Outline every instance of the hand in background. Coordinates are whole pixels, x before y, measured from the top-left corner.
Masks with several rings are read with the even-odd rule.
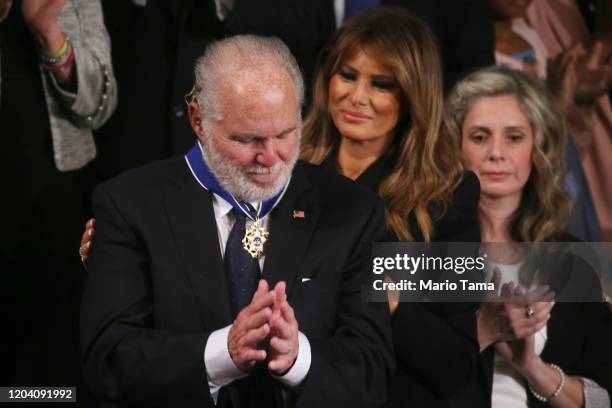
[[[59,16],[65,4],[65,0],[23,0],[21,8],[24,20],[34,35],[38,42],[42,52],[49,53],[56,52],[62,45],[64,41],[64,34],[58,24]]]
[[[8,15],[10,11],[12,4],[12,0],[0,0],[0,22],[2,22]]]
[[[604,52],[604,44],[598,40],[591,47],[586,55],[578,59],[576,70],[578,79],[575,94],[575,99],[577,103],[587,105],[593,104],[595,100],[609,91],[612,83],[612,62],[607,61]]]
[[[585,55],[586,52],[580,43],[570,51],[561,53],[554,59],[548,61],[547,68],[547,84],[555,98],[562,112],[568,113],[574,105],[575,97],[575,91],[577,86],[578,78],[576,70],[576,65],[579,57]]]
[[[22,13],[25,21],[31,29],[39,33],[45,33],[56,27],[58,23],[59,16],[65,4],[65,0],[22,0]]]
[[[59,16],[65,4],[65,0],[22,0],[22,12],[24,20],[32,33],[38,44],[39,52],[43,54],[54,54],[61,50],[68,39],[65,34],[58,24]],[[71,52],[62,53],[61,59],[53,64],[52,72],[56,79],[62,86],[66,90],[76,93],[77,89],[76,75],[74,72],[74,61],[70,62],[74,54]],[[71,47],[65,48],[71,51]]]
[[[85,225],[85,229],[82,235],[79,250],[79,254],[83,265],[87,270],[87,264],[90,251],[93,243],[93,239],[95,234],[95,218],[91,218]]]

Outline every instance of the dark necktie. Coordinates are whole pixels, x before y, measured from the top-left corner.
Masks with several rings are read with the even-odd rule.
[[[380,0],[345,0],[345,7],[344,20],[345,20],[371,7],[377,6],[380,2]]]
[[[224,265],[229,292],[231,305],[232,319],[246,306],[251,302],[254,293],[256,289],[259,278],[259,269],[258,260],[252,257],[243,247],[242,240],[245,235],[246,223],[246,216],[237,210],[231,210],[235,216],[235,222],[233,227],[230,232],[226,245],[224,259]]]
[[[235,223],[231,230],[226,244],[224,260],[225,271],[229,289],[232,315],[232,321],[239,312],[250,303],[257,286],[260,274],[258,260],[252,257],[243,247],[242,240],[245,234],[246,224],[246,215],[234,209]],[[221,390],[227,392],[233,408],[268,408],[277,406],[274,388],[275,384],[267,372],[266,362],[256,364],[248,377],[236,381]],[[249,207],[251,214],[256,215],[255,210],[247,203],[242,203]]]

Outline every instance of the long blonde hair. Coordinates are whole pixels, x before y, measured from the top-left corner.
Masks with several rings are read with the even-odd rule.
[[[513,215],[510,224],[510,235],[515,241],[532,242],[552,240],[563,231],[571,212],[570,198],[563,186],[564,167],[563,163],[566,129],[564,117],[556,107],[544,85],[538,81],[519,71],[501,66],[482,69],[468,76],[457,84],[448,97],[445,112],[446,132],[460,147],[463,123],[473,103],[479,98],[506,95],[511,95],[516,99],[523,113],[531,125],[534,137],[534,144],[532,152],[532,171],[523,191],[519,207]]]
[[[412,213],[425,240],[430,241],[434,233],[432,226],[432,217],[440,217],[446,211],[452,189],[459,183],[462,173],[462,167],[457,147],[449,140],[441,137],[443,106],[443,89],[440,58],[436,41],[431,31],[423,21],[403,9],[391,7],[376,7],[345,22],[335,34],[321,53],[315,78],[313,101],[310,111],[305,121],[301,150],[301,159],[320,164],[331,155],[335,154],[341,137],[329,113],[329,82],[343,62],[358,49],[376,50],[378,55],[382,56],[382,63],[391,69],[400,92],[401,115],[394,131],[391,145],[385,155],[396,157],[391,174],[381,183],[378,194],[387,201],[386,212],[387,224],[400,240],[413,240],[407,220],[408,215]]]

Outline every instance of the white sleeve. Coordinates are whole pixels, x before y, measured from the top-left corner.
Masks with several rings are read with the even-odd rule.
[[[227,345],[228,336],[231,324],[221,329],[212,332],[208,338],[204,352],[204,361],[206,369],[208,383],[211,395],[216,404],[219,391],[222,387],[237,379],[248,376],[248,373],[243,372],[236,366],[231,358]]]
[[[585,408],[610,408],[610,398],[606,389],[602,387],[598,384],[592,380],[582,377],[585,401]]]
[[[311,350],[308,338],[300,331],[298,334],[299,349],[297,358],[292,368],[282,376],[274,376],[278,381],[290,388],[294,388],[300,385],[308,373],[311,363]]]

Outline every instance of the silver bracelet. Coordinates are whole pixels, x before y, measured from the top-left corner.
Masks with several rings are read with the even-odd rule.
[[[528,387],[533,396],[538,400],[545,403],[551,399],[559,395],[564,387],[566,380],[565,375],[563,371],[558,365],[554,364],[549,364],[549,366],[557,370],[560,376],[560,381],[557,387],[553,393],[549,397],[545,397],[540,394],[536,392],[530,383],[528,383]]]

